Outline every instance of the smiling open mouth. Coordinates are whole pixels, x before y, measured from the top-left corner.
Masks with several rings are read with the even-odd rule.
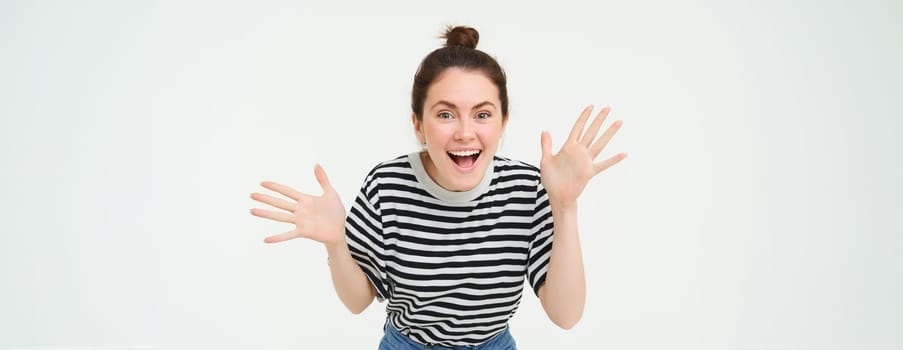
[[[453,162],[459,167],[467,169],[473,167],[481,154],[481,150],[469,150],[465,151],[460,151],[448,152],[449,155]]]

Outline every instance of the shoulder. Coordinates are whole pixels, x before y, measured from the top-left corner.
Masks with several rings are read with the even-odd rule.
[[[503,157],[499,156],[495,156],[494,161],[494,172],[496,177],[501,176],[519,175],[525,177],[530,177],[539,180],[540,176],[540,169],[533,165],[523,161]]]
[[[538,167],[523,161],[503,157],[495,156],[494,162],[493,178],[490,185],[501,191],[513,191],[535,193],[540,193],[542,189],[540,170]]]

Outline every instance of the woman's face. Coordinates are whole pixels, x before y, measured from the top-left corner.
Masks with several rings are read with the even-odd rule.
[[[497,150],[498,144],[506,123],[506,118],[502,115],[498,89],[489,78],[479,71],[469,71],[457,68],[451,68],[440,74],[428,89],[424,105],[422,122],[413,117],[414,127],[419,141],[426,144],[427,154],[422,157],[427,173],[437,184],[449,191],[465,191],[475,188],[481,181]]]

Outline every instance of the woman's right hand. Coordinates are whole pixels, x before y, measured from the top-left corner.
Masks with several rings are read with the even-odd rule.
[[[323,243],[328,247],[345,243],[345,209],[336,191],[331,187],[326,174],[322,167],[318,164],[314,170],[316,178],[324,192],[321,196],[314,196],[300,192],[290,187],[274,182],[261,182],[263,187],[284,195],[289,200],[260,193],[252,193],[250,198],[282,210],[251,209],[251,214],[263,218],[281,222],[291,223],[295,225],[293,230],[267,237],[264,241],[268,243],[274,243],[301,237],[308,238]]]

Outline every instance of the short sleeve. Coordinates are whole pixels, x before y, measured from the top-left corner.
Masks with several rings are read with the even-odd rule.
[[[388,298],[389,294],[384,242],[377,187],[377,182],[372,172],[364,182],[346,218],[345,229],[347,243],[353,259],[361,268],[375,288],[377,300],[381,302]]]
[[[553,221],[551,209],[547,193],[540,181],[537,186],[536,199],[531,230],[531,244],[530,242],[527,270],[527,278],[535,294],[538,296],[540,287],[544,284],[549,264],[553,239]]]

